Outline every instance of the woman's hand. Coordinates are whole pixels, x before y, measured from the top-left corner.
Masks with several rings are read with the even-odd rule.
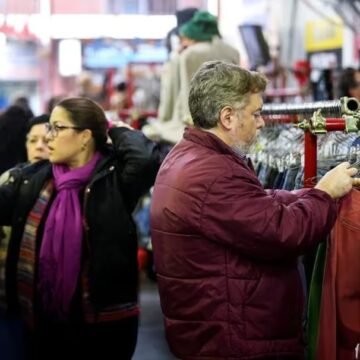
[[[123,127],[127,128],[131,130],[135,130],[135,129],[125,122],[121,120],[119,120],[117,121],[112,123],[113,127]]]

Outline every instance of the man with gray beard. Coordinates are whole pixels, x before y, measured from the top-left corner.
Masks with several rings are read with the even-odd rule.
[[[256,135],[265,124],[261,114],[263,93],[267,82],[263,75],[220,61],[204,63],[190,81],[189,106],[194,125],[186,129],[182,139],[170,152],[162,164],[154,188],[151,213],[151,232],[162,310],[164,315],[167,340],[174,355],[184,360],[245,359],[303,359],[302,318],[304,299],[297,263],[298,256],[313,248],[326,237],[336,218],[336,200],[350,191],[353,185],[360,184],[353,176],[358,172],[347,163],[342,163],[325,175],[314,188],[292,192],[281,190],[265,191],[256,176],[251,163],[246,157],[249,148],[256,140]]]

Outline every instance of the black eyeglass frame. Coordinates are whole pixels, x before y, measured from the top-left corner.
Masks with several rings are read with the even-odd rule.
[[[59,132],[62,130],[70,129],[77,130],[85,130],[85,128],[76,126],[69,126],[54,124],[54,125],[50,123],[47,123],[45,124],[46,128],[46,133],[51,135],[54,138],[58,136]]]

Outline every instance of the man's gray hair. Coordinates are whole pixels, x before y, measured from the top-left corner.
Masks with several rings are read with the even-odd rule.
[[[250,95],[254,93],[264,92],[267,84],[266,77],[258,72],[252,72],[235,65],[221,61],[210,61],[204,63],[198,70],[193,77],[190,83],[189,98],[189,107],[193,122],[196,127],[206,129],[210,129],[216,127],[219,121],[220,112],[224,107],[228,106],[239,109],[243,108],[248,104]]]

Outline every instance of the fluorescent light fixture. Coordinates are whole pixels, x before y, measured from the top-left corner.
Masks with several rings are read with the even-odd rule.
[[[56,39],[79,38],[96,38],[107,37],[121,39],[130,39],[134,38],[145,39],[164,39],[169,31],[176,26],[176,17],[173,15],[153,15],[149,16],[139,15],[70,15],[56,14],[51,16],[50,30],[50,37]]]
[[[176,17],[173,15],[105,15],[81,14],[57,14],[49,15],[40,13],[28,16],[18,15],[7,15],[6,18],[7,23],[16,23],[17,26],[24,26],[27,20],[29,25],[29,30],[42,40],[43,43],[48,43],[50,39],[93,39],[100,38],[131,39],[135,38],[142,39],[165,39],[167,32],[176,26]],[[0,25],[2,18],[0,13]]]

